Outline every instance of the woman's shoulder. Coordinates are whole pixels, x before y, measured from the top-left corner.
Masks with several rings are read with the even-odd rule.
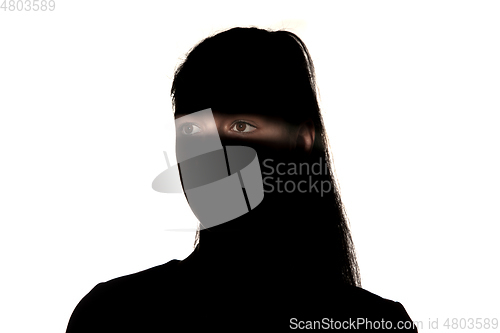
[[[350,322],[356,322],[357,329],[363,328],[367,329],[371,328],[376,329],[385,328],[387,329],[399,327],[404,330],[416,332],[417,330],[413,326],[411,319],[403,305],[400,302],[391,300],[380,296],[363,288],[355,286],[347,286],[338,291],[336,306],[337,313],[336,317],[343,320],[347,320]]]
[[[179,260],[174,259],[164,264],[160,265],[134,273],[112,279],[108,281],[99,283],[87,294],[93,298],[98,297],[115,297],[120,298],[121,295],[127,295],[128,298],[133,294],[144,294],[149,289],[153,289],[157,291],[161,290],[163,286],[175,280],[178,270]]]
[[[172,260],[164,264],[135,273],[115,278],[106,282],[99,283],[88,292],[75,307],[68,324],[67,333],[86,332],[101,332],[119,330],[121,325],[129,324],[133,326],[149,317],[158,315],[155,311],[157,304],[176,297],[177,271],[180,260]]]
[[[134,273],[115,278],[105,282],[98,284],[102,287],[109,288],[121,288],[125,287],[128,288],[132,285],[140,285],[145,283],[149,285],[153,283],[163,281],[171,277],[175,276],[180,260],[174,259],[163,264],[156,266]]]

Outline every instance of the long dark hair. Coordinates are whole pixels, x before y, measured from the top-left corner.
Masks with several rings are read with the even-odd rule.
[[[230,113],[235,112],[278,116],[292,124],[299,124],[307,119],[313,120],[315,128],[315,141],[309,161],[325,161],[328,169],[323,178],[331,182],[332,190],[324,195],[314,197],[310,206],[319,216],[317,224],[324,231],[315,236],[334,261],[339,281],[356,286],[361,286],[359,270],[345,212],[334,175],[328,141],[318,103],[314,67],[311,57],[303,41],[294,33],[287,31],[273,31],[256,28],[242,28],[238,27],[208,37],[191,49],[183,63],[176,70],[171,91],[174,113],[186,114],[208,108]],[[199,230],[196,236],[195,245],[199,238]]]

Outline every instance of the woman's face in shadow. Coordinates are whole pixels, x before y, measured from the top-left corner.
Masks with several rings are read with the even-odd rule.
[[[226,222],[243,215],[259,205],[264,198],[262,173],[263,167],[271,168],[274,164],[293,161],[294,153],[303,150],[294,148],[304,140],[304,133],[310,136],[310,141],[314,141],[314,127],[308,127],[312,131],[304,130],[302,126],[294,126],[277,117],[254,114],[229,114],[205,109],[189,114],[177,114],[175,119],[176,133],[176,152],[180,175],[184,192],[193,211],[205,228],[211,227]],[[274,178],[268,181],[268,187]]]

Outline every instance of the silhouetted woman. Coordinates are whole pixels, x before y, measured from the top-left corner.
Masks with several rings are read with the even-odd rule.
[[[328,143],[317,99],[313,63],[304,43],[293,33],[285,31],[270,31],[254,28],[234,28],[205,39],[192,49],[175,74],[171,92],[177,123],[177,140],[185,137],[203,143],[209,129],[186,120],[200,110],[210,110],[215,125],[211,134],[219,136],[222,146],[249,146],[257,152],[263,182],[264,196],[262,202],[247,213],[229,221],[197,231],[194,253],[182,261],[173,260],[163,265],[97,285],[77,306],[70,320],[67,332],[140,332],[220,330],[238,331],[284,331],[303,328],[336,329],[370,329],[393,328],[405,324],[408,329],[412,324],[401,303],[384,299],[361,288],[359,272],[345,214],[333,176],[328,149]],[[183,178],[184,191],[187,179]]]

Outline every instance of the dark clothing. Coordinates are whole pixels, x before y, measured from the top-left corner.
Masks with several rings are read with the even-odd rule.
[[[378,332],[384,327],[392,326],[392,331],[397,331],[398,321],[411,321],[402,304],[379,297],[358,287],[314,283],[314,278],[302,278],[300,272],[308,269],[307,265],[298,263],[296,267],[297,275],[286,277],[267,274],[266,269],[259,272],[227,269],[221,270],[208,267],[193,255],[182,261],[172,260],[165,264],[137,273],[117,278],[97,285],[81,300],[75,309],[68,324],[67,333],[136,332],[229,331],[233,332],[250,331],[276,332],[307,328],[332,329],[342,327],[356,332],[371,328]],[[413,328],[407,332],[417,332]],[[217,273],[223,271],[224,275]]]

